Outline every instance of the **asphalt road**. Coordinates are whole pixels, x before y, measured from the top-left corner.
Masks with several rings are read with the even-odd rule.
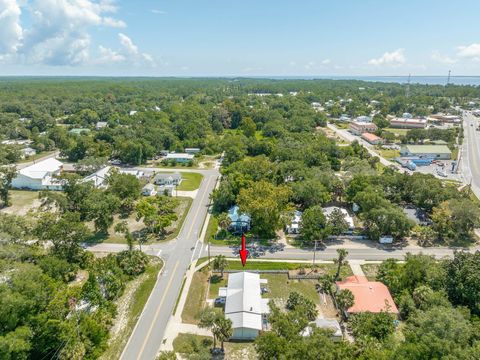
[[[203,243],[197,242],[200,234],[208,208],[210,194],[213,190],[218,176],[218,170],[206,170],[201,173],[205,176],[199,188],[198,196],[194,199],[183,226],[176,240],[165,246],[169,251],[162,252],[162,247],[157,248],[166,264],[158,278],[150,297],[122,354],[121,359],[128,360],[151,360],[155,359],[163,338],[166,327],[173,310],[180,291],[185,272],[193,259],[197,258],[202,251]]]
[[[480,125],[480,120],[474,116],[469,112],[465,112],[464,119],[464,140],[462,148],[462,159],[460,163],[464,182],[471,185],[473,191],[480,199],[480,131],[475,131],[479,123]]]
[[[453,256],[453,251],[458,250],[475,251],[480,249],[478,247],[467,249],[439,247],[431,248],[410,247],[404,248],[392,248],[384,247],[373,242],[371,247],[365,246],[357,248],[347,248],[348,254],[347,259],[353,260],[382,261],[391,258],[402,260],[407,253],[417,254],[421,253],[434,256],[439,259]],[[262,255],[254,258],[258,259],[295,260],[308,260],[313,261],[314,254],[312,250],[304,250],[296,248],[287,248],[285,249],[271,252],[267,251]],[[233,248],[218,246],[211,246],[211,256],[223,255],[227,257],[238,257],[238,250]],[[323,249],[317,250],[315,256],[316,260],[332,260],[338,257],[336,248],[330,247]],[[202,253],[202,257],[207,256],[207,248],[205,247]]]

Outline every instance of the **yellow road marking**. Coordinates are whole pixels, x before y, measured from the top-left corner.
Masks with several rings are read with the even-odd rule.
[[[190,225],[190,229],[187,235],[187,238],[189,238],[193,229],[193,227],[195,220],[198,216],[198,214],[202,206],[200,206],[198,207],[193,220],[191,224]],[[202,197],[200,203],[203,204],[204,199],[207,192],[208,191],[204,191],[202,195]],[[213,178],[209,178],[209,179],[207,182],[207,189],[209,185],[212,179]]]
[[[179,263],[178,259],[171,274],[160,303],[157,309],[155,314],[148,331],[141,346],[140,351],[137,357],[137,360],[141,358],[141,354],[142,355],[147,342],[150,337],[153,327],[156,322],[161,308],[165,299],[174,277],[176,271],[179,264]]]

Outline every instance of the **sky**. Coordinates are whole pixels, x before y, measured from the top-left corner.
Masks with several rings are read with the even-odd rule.
[[[480,1],[476,0],[273,0],[0,0],[0,76],[24,75],[125,76],[398,76],[446,75],[450,69],[453,75],[480,75]]]

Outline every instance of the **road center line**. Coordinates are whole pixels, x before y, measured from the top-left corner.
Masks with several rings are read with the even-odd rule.
[[[170,278],[164,291],[162,298],[153,318],[148,331],[144,338],[144,340],[140,349],[137,359],[138,360],[140,359],[144,351],[144,349],[153,329],[153,327],[156,322],[164,301],[165,299],[174,277],[179,263],[178,259],[173,270],[171,273]]]

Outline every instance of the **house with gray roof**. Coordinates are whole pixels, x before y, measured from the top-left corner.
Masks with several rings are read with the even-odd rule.
[[[155,175],[154,179],[154,183],[158,185],[172,185],[176,186],[179,185],[182,180],[182,177],[180,173],[159,173]]]
[[[231,338],[241,340],[250,340],[254,339],[258,336],[259,332],[263,330],[266,323],[266,316],[270,310],[268,304],[269,299],[261,298],[261,285],[262,281],[259,274],[241,271],[243,272],[232,273],[228,276],[228,286],[226,290],[225,317],[232,321],[233,334]],[[225,289],[221,289],[225,293]]]

